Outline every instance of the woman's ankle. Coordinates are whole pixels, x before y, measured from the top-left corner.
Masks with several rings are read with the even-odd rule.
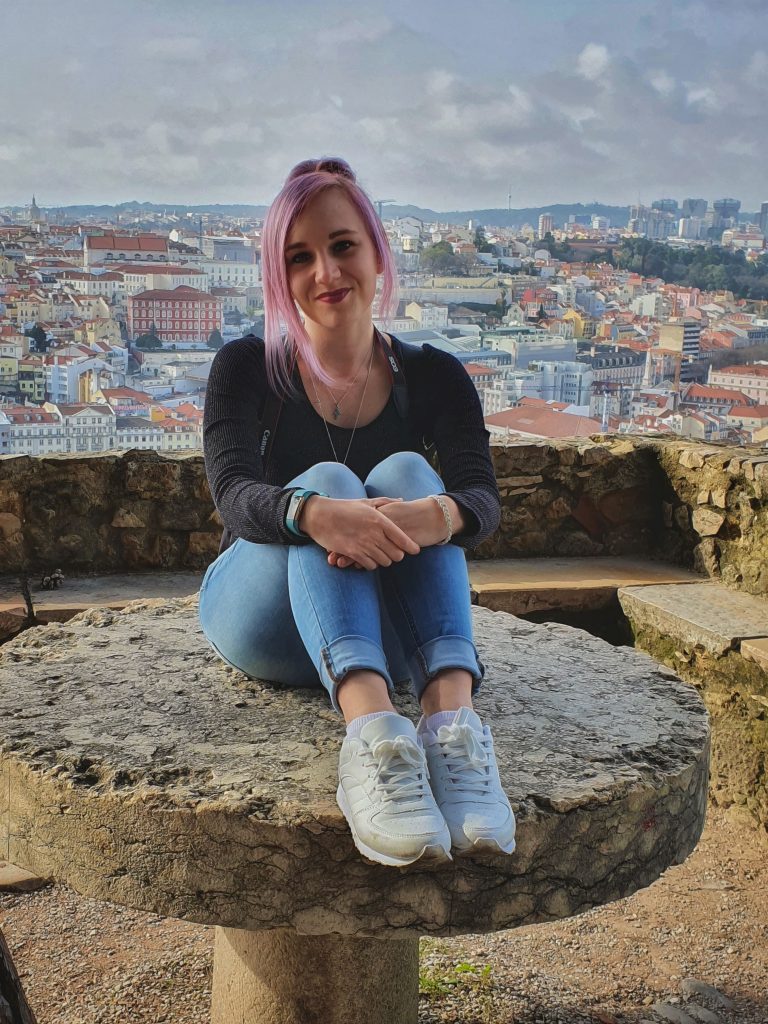
[[[468,671],[460,669],[451,669],[440,673],[429,682],[422,694],[420,701],[423,713],[427,717],[442,711],[455,711],[462,707],[472,708],[472,690],[473,678]]]
[[[378,712],[387,712],[398,713],[391,702],[386,680],[376,672],[365,670],[357,670],[348,673],[339,685],[336,694],[336,699],[347,723],[359,717]]]

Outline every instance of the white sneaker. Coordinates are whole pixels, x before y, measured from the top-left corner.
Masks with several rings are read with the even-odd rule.
[[[436,733],[426,728],[426,719],[422,717],[418,729],[419,738],[424,745],[433,793],[448,825],[454,849],[461,853],[488,852],[512,853],[515,848],[515,819],[508,799],[501,786],[490,730],[470,708],[464,707],[456,711],[452,724],[439,726]]]
[[[451,836],[430,789],[424,751],[419,743],[413,722],[393,712],[364,725],[358,737],[346,736],[341,747],[337,801],[349,824],[356,847],[366,857],[383,865],[397,866],[410,864],[422,858],[440,861],[450,861]]]

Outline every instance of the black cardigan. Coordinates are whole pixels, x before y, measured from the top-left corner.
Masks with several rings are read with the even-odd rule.
[[[265,474],[259,448],[262,431],[261,421],[268,391],[263,340],[250,336],[223,345],[213,360],[205,400],[203,438],[205,465],[211,492],[229,537],[223,546],[238,537],[257,543],[302,543],[284,527],[287,505],[295,488],[286,487],[287,482],[317,463],[334,459],[322,421],[306,397],[297,373],[297,396],[284,401]],[[393,349],[406,376],[409,408],[405,419],[399,415],[392,397],[380,415],[371,424],[357,428],[346,464],[363,480],[376,464],[397,450],[425,451],[425,441],[434,444],[445,492],[455,500],[466,514],[466,528],[453,542],[464,547],[474,547],[496,530],[500,515],[500,501],[478,394],[463,365],[454,357],[427,344],[419,348],[392,337]],[[329,430],[340,459],[346,451],[352,431],[329,424]]]

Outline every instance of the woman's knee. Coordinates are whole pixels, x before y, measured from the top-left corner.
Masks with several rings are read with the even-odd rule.
[[[414,500],[443,489],[443,484],[438,474],[421,454],[411,451],[396,452],[382,461],[370,472],[366,480],[366,491],[370,497],[386,496],[402,498],[406,500]]]
[[[353,499],[366,497],[365,487],[358,477],[349,467],[337,462],[323,462],[313,466],[292,480],[288,486],[300,486],[321,491],[335,498]]]

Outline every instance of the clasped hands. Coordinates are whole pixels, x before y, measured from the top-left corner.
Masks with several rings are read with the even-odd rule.
[[[417,555],[423,547],[439,543],[445,536],[445,523],[438,504],[428,497],[409,501],[384,497],[357,499],[334,499],[316,495],[308,499],[301,517],[301,529],[328,552],[328,563],[336,567],[373,570],[402,560],[406,554]]]

